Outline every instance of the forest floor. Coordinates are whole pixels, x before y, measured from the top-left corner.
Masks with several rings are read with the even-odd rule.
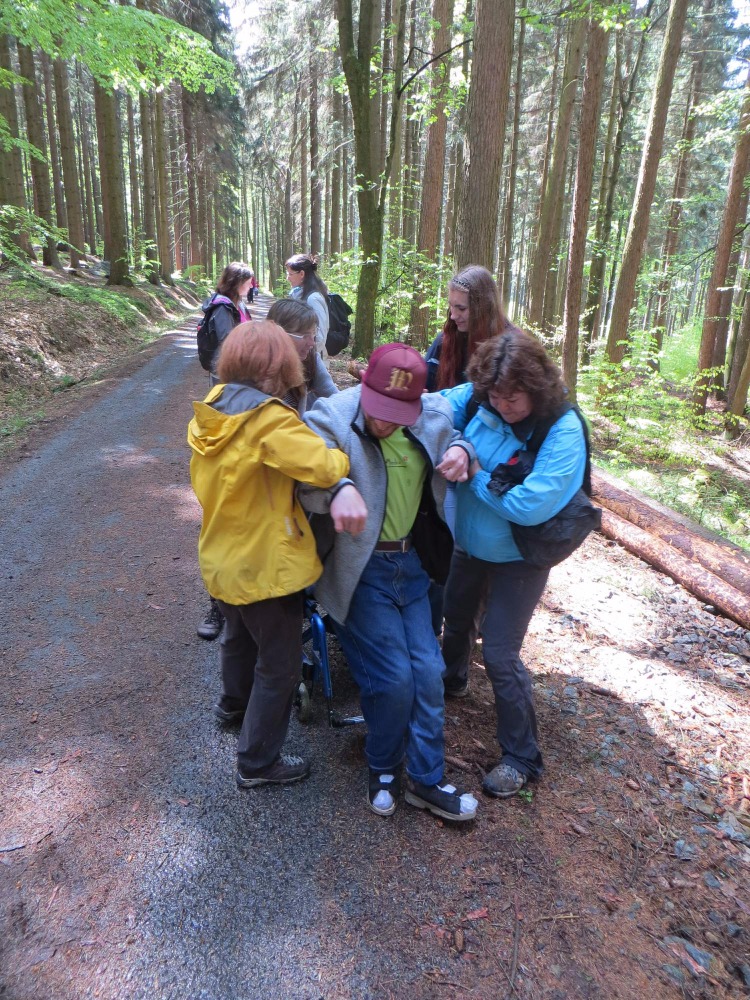
[[[457,830],[403,804],[387,821],[366,810],[362,729],[328,730],[319,696],[310,727],[292,722],[289,749],[311,751],[315,766],[311,780],[293,788],[238,792],[233,784],[234,732],[216,728],[210,713],[217,686],[218,649],[193,633],[204,606],[194,549],[200,514],[189,487],[184,434],[191,400],[206,390],[186,322],[180,332],[122,358],[45,401],[46,421],[28,427],[0,457],[0,565],[6,598],[0,622],[0,735],[7,764],[0,814],[0,994],[7,1000],[89,998],[349,998],[555,998],[740,998],[750,989],[750,633],[712,613],[672,581],[598,535],[554,571],[523,648],[532,675],[547,773],[541,780],[507,802],[480,796],[481,775],[497,762],[492,695],[477,645],[468,698],[445,706],[449,777],[481,798],[478,820]],[[331,639],[337,709],[354,710],[357,698],[336,645]],[[331,366],[340,385],[352,384],[339,357]]]

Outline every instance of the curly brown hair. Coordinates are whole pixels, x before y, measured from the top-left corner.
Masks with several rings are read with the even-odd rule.
[[[557,410],[565,398],[566,391],[560,370],[549,357],[543,345],[533,336],[521,330],[513,329],[493,338],[478,346],[468,366],[467,374],[474,387],[475,398],[481,403],[489,402],[489,391],[494,390],[508,397],[519,391],[526,392],[531,398],[533,415],[538,418],[549,416]]]
[[[443,330],[443,335],[437,379],[437,389],[448,388],[461,382],[464,368],[479,344],[504,331],[509,325],[509,320],[503,308],[498,288],[490,272],[484,266],[471,264],[464,268],[451,278],[447,285],[450,290],[467,293],[469,309],[469,325],[467,334],[460,333],[450,315],[450,309]]]
[[[290,389],[303,385],[302,364],[290,339],[284,330],[277,324],[263,320],[241,323],[232,330],[221,346],[217,372],[220,382],[250,384],[265,393],[282,398]]]

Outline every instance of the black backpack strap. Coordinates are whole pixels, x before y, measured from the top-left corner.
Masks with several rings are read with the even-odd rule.
[[[591,448],[588,424],[585,418],[577,404],[564,402],[552,415],[536,424],[531,436],[527,442],[526,449],[533,454],[537,454],[552,426],[564,415],[571,410],[575,413],[581,424],[585,443],[586,457],[582,488],[587,496],[591,496],[592,489],[591,480]]]

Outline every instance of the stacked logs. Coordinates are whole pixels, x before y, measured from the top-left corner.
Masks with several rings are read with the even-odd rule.
[[[602,508],[602,533],[674,579],[702,601],[711,605],[727,617],[750,629],[750,555],[742,549],[626,486],[600,470],[592,470],[592,500]]]

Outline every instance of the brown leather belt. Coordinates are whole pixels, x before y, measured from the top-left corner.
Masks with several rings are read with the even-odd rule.
[[[404,553],[409,551],[412,547],[412,542],[411,535],[394,541],[382,541],[377,543],[375,547],[375,551],[382,552],[400,552]]]

